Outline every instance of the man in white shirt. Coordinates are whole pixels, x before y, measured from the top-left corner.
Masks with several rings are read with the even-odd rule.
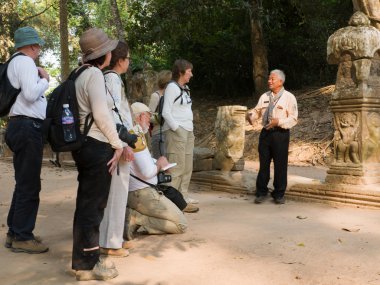
[[[5,138],[6,143],[13,152],[13,160],[16,184],[7,220],[9,229],[7,234],[5,246],[9,248],[14,252],[41,253],[48,251],[48,247],[42,243],[40,239],[33,234],[39,205],[39,193],[41,189],[40,175],[42,163],[43,145],[42,124],[45,117],[47,101],[43,93],[48,89],[49,75],[43,68],[36,66],[35,61],[38,57],[44,42],[33,27],[23,27],[15,31],[15,47],[18,53],[22,54],[15,57],[10,61],[7,71],[7,75],[13,87],[21,90],[9,114],[9,121]]]
[[[256,196],[255,203],[260,204],[265,200],[268,193],[268,185],[270,177],[270,165],[272,158],[274,163],[274,183],[273,181],[274,191],[270,194],[276,204],[284,204],[285,200],[284,196],[287,185],[288,152],[290,136],[289,129],[297,124],[298,113],[297,102],[295,96],[284,89],[285,75],[281,70],[276,69],[271,72],[268,80],[268,84],[270,91],[262,94],[256,107],[248,112],[247,117],[248,121],[252,124],[254,120],[262,118],[262,124],[263,128],[260,134],[258,149],[259,153],[260,167],[256,182]]]
[[[131,176],[129,182],[128,209],[126,217],[126,229],[124,235],[127,240],[133,239],[133,233],[141,226],[150,234],[181,233],[185,232],[187,225],[186,218],[179,208],[170,200],[153,188]],[[166,158],[162,156],[154,163],[145,140],[144,135],[148,130],[150,122],[150,109],[142,103],[136,102],[131,107],[136,122],[135,133],[139,135],[139,139],[134,150],[134,161],[131,162],[130,173],[142,180],[154,185],[157,185],[157,173],[162,169],[169,164]],[[188,204],[187,212],[195,212],[199,210],[195,205]]]

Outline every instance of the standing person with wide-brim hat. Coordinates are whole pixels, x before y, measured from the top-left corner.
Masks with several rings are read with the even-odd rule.
[[[123,145],[118,136],[112,114],[113,101],[106,93],[104,77],[101,70],[109,65],[111,58],[111,52],[116,46],[119,41],[110,39],[101,29],[91,28],[83,33],[79,42],[83,56],[83,63],[91,66],[80,74],[75,83],[82,132],[84,127],[86,118],[90,113],[94,120],[81,148],[81,149],[72,153],[78,170],[78,190],[74,217],[73,236],[73,246],[72,267],[76,272],[76,280],[107,280],[115,277],[119,274],[113,263],[100,258],[99,237],[99,226],[102,220],[109,193],[112,174],[117,166],[118,162],[123,150]]]

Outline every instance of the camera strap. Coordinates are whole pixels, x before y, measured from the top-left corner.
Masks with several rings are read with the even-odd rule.
[[[125,125],[122,119],[121,115],[116,105],[116,102],[106,83],[106,81],[105,80],[105,84],[106,90],[110,95],[113,101],[114,105],[112,109],[118,116],[120,120],[121,124]],[[112,70],[108,70],[103,73],[105,75],[109,73],[114,73],[119,76],[120,81],[122,81],[119,74]],[[136,124],[132,115],[133,126],[134,125]],[[129,110],[131,110],[130,106],[128,101],[127,100]]]
[[[121,124],[123,124],[123,121],[121,116],[116,105],[115,99],[114,98],[108,87],[104,76],[104,81],[107,94],[107,90],[110,95],[113,101],[114,105],[112,109],[118,114]],[[118,161],[117,168],[117,173],[118,177],[120,174],[120,170],[119,163]],[[105,75],[107,73],[113,73],[117,74],[117,73],[113,71],[109,71],[102,74]]]
[[[143,180],[136,176],[132,174],[129,175],[141,182],[151,187],[152,188],[157,189],[155,190],[159,191],[157,185],[152,184]]]
[[[121,124],[124,124],[122,118],[116,105],[115,99],[114,98],[107,85],[105,84],[107,90],[111,97],[113,101],[114,105],[112,109],[118,116],[120,120]]]

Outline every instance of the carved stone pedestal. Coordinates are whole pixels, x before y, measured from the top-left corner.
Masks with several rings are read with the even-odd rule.
[[[361,12],[356,12],[351,18],[348,26],[337,31],[329,38],[327,46],[327,57],[329,64],[338,64],[337,80],[330,104],[330,108],[333,113],[335,130],[334,137],[334,159],[329,168],[325,182],[318,185],[297,185],[292,187],[289,192],[290,196],[350,203],[355,203],[359,205],[376,206],[380,207],[380,31],[374,27],[370,26],[370,22],[367,16]]]
[[[219,106],[215,126],[215,131],[217,143],[217,147],[213,162],[213,168],[215,169],[227,171],[234,170],[244,170],[244,160],[243,155],[244,151],[245,131],[245,115],[247,110],[247,106]]]
[[[369,184],[380,183],[380,61],[380,31],[370,25],[370,21],[366,15],[357,11],[350,19],[349,26],[336,31],[328,40],[327,54],[329,63],[339,65],[335,89],[330,105],[334,118],[335,131],[334,138],[334,160],[327,173],[326,182],[330,183],[359,184]]]

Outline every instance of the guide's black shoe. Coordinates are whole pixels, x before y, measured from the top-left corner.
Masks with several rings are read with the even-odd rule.
[[[274,198],[275,205],[276,204],[285,204],[285,197],[278,197]]]
[[[267,198],[267,196],[265,195],[260,195],[262,196],[257,196],[254,201],[255,204],[260,204],[264,202]]]

